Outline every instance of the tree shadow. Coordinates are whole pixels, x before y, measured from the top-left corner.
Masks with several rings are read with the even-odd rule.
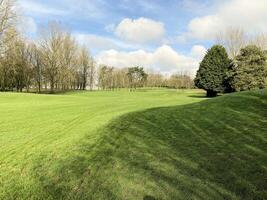
[[[187,97],[196,98],[200,98],[206,99],[210,98],[205,95],[201,94],[199,95],[190,95]]]
[[[215,99],[189,105],[150,109],[144,111],[127,114],[115,119],[98,131],[101,136],[99,140],[93,144],[86,138],[73,149],[69,151],[65,158],[59,158],[55,159],[52,166],[44,162],[45,158],[36,161],[32,176],[36,178],[36,182],[42,189],[42,198],[55,199],[179,199],[267,199],[267,100],[267,91],[263,93],[242,93],[234,95],[228,95]]]

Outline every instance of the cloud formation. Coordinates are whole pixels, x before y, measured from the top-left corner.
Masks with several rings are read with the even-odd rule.
[[[214,11],[215,14],[212,14],[200,17],[193,18],[189,23],[187,27],[188,31],[182,36],[191,39],[193,38],[205,40],[210,40],[215,38],[218,33],[230,27],[236,27],[241,28],[245,31],[249,33],[262,32],[267,32],[267,11],[266,0],[232,0],[228,1],[220,1],[217,7]]]
[[[160,71],[165,73],[180,72],[186,72],[191,73],[193,76],[198,68],[199,62],[202,58],[200,55],[200,51],[207,51],[204,47],[200,46],[196,46],[192,48],[192,52],[194,53],[198,52],[196,57],[192,56],[188,56],[181,54],[176,51],[171,47],[167,45],[162,45],[152,52],[148,52],[143,50],[131,51],[130,52],[111,50],[101,52],[96,56],[96,60],[98,64],[103,64],[111,66],[121,67],[138,66],[142,66],[148,69],[152,69],[156,71]]]
[[[204,56],[206,54],[207,50],[204,46],[200,45],[194,45],[191,50],[191,56],[199,60],[201,60]]]
[[[142,18],[134,19],[126,18],[124,19],[116,26],[115,31],[115,35],[122,39],[132,43],[142,44],[157,43],[161,43],[163,39],[165,32],[164,24],[161,22],[146,18],[140,17]]]

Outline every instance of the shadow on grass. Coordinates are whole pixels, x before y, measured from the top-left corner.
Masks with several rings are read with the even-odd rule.
[[[196,98],[200,98],[207,99],[209,98],[205,95],[201,94],[197,95],[190,95],[187,97]]]
[[[98,132],[102,138],[94,145],[89,144],[90,139],[84,139],[75,150],[69,151],[70,155],[55,161],[52,166],[48,166],[40,159],[34,170],[33,175],[42,189],[42,198],[53,199],[140,199],[148,200],[158,199],[241,199],[245,200],[260,199],[267,199],[267,96],[266,92],[243,93],[227,96],[190,105],[151,109],[140,112],[131,113],[115,119]]]
[[[216,98],[214,97],[207,97],[206,94],[200,93],[202,94],[192,95],[187,96],[193,98],[198,98],[209,99]],[[224,94],[217,94],[217,97],[219,97],[223,95]]]

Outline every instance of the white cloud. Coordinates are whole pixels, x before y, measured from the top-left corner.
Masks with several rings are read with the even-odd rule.
[[[218,32],[225,28],[225,25],[222,19],[218,16],[214,15],[209,15],[211,16],[207,16],[199,18],[195,18],[189,22],[188,29],[189,31],[188,36],[200,39],[214,39],[214,38]]]
[[[191,20],[188,25],[188,31],[182,37],[190,38],[205,39],[214,39],[218,33],[229,27],[238,27],[244,29],[247,33],[263,32],[267,32],[267,11],[266,0],[230,0],[228,1],[220,1],[215,10],[215,14],[207,15],[202,17],[198,17]]]
[[[194,45],[191,50],[191,56],[199,60],[201,60],[205,55],[207,51],[207,50],[204,46],[200,45]]]
[[[110,66],[121,67],[138,66],[142,66],[148,69],[152,69],[156,71],[160,71],[164,73],[170,73],[179,71],[188,72],[194,75],[197,69],[199,64],[200,58],[196,58],[189,56],[184,55],[177,52],[174,49],[167,45],[163,45],[152,52],[148,52],[143,50],[140,50],[128,52],[112,50],[104,51],[100,52],[96,57],[98,64],[105,64]]]
[[[118,25],[115,30],[115,34],[122,39],[134,43],[142,44],[153,43],[161,43],[163,39],[165,33],[164,24],[160,22],[145,18],[134,19],[124,18]]]

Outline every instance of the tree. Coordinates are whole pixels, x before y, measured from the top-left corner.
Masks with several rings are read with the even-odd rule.
[[[139,87],[143,86],[146,80],[147,80],[147,76],[148,76],[144,71],[143,67],[138,67],[138,66],[136,67],[128,68],[128,72],[127,75],[129,79],[130,87],[131,88],[137,89],[135,88]]]
[[[149,71],[148,76],[146,83],[146,86],[151,87],[161,87],[165,86],[165,80],[163,75],[159,73],[151,72],[150,73]]]
[[[267,34],[258,34],[260,35],[256,35],[255,38],[254,37],[250,43],[253,45],[253,44],[256,45],[256,46],[261,48],[261,49],[266,51],[267,49]]]
[[[59,79],[59,72],[62,60],[61,62],[60,57],[63,34],[59,27],[55,24],[50,24],[49,31],[48,33],[43,36],[43,40],[41,42],[41,50],[43,59],[43,63],[45,68],[44,72],[46,77],[50,84],[50,93],[54,93],[55,86]]]
[[[82,89],[85,90],[88,83],[88,77],[89,79],[90,77],[89,82],[93,81],[91,79],[92,77],[90,76],[92,72],[92,68],[91,65],[93,64],[91,60],[91,58],[86,47],[82,47],[79,54],[79,64],[81,68],[81,71]]]
[[[10,47],[15,45],[11,45],[12,43],[13,38],[17,32],[13,30],[15,30],[16,13],[14,11],[14,1],[12,0],[0,0],[0,87],[2,91],[13,89],[14,85],[14,65],[10,62],[13,61],[7,58],[7,52],[10,56],[11,54],[12,53],[6,51],[11,51]]]
[[[80,47],[72,35],[56,23],[50,23],[49,26],[41,37],[41,39],[37,42],[26,40],[19,32],[16,27],[17,16],[15,6],[15,0],[0,0],[0,90],[4,91],[17,89],[17,91],[23,91],[25,88],[27,92],[32,88],[36,88],[36,91],[40,93],[42,90],[43,86],[52,93],[56,90],[81,89],[85,89],[88,83],[91,90],[93,89],[95,80],[95,63],[89,53],[84,47]],[[113,87],[111,78],[108,78],[109,88]]]
[[[218,91],[219,92],[223,92],[224,90],[224,81],[230,64],[230,60],[224,47],[220,45],[214,45],[212,48],[207,51],[207,53],[200,64],[199,71],[198,69],[197,74],[195,80],[194,80],[196,87],[203,89],[207,91],[207,95],[208,97],[212,97],[217,96]]]
[[[88,73],[89,78],[88,76],[88,81],[89,89],[92,91],[94,87],[95,82],[96,68],[96,63],[93,58],[94,57],[90,57],[90,60]]]
[[[113,75],[114,67],[102,66],[101,66],[99,70],[99,74],[98,76],[99,80],[98,81],[99,87],[103,89],[103,90],[107,89],[111,89],[114,88],[113,79]]]
[[[2,50],[0,56],[0,80],[1,90],[4,91],[9,90],[13,90],[15,83],[14,77],[15,77],[14,61],[13,57],[15,56],[11,55],[16,51],[14,51],[15,41],[16,38],[13,36],[17,34],[15,30],[16,29],[11,28],[7,30],[6,31],[2,38],[1,38],[4,43],[2,43],[1,50]]]
[[[59,57],[57,58],[60,62],[58,78],[59,78],[57,86],[62,88],[61,89],[62,91],[69,89],[74,82],[75,82],[75,78],[74,71],[79,70],[80,65],[76,65],[79,63],[79,57],[78,52],[79,48],[76,42],[69,32],[63,31],[64,30],[59,30],[61,33],[61,41],[62,39],[59,49],[60,49],[59,53]]]
[[[0,48],[2,51],[2,48],[5,42],[4,39],[5,34],[9,29],[14,28],[17,16],[15,10],[14,12],[14,7],[15,1],[13,0],[0,0]],[[5,39],[7,39],[6,37]]]
[[[0,80],[1,90],[5,91],[8,90],[12,90],[15,88],[21,92],[25,86],[28,92],[29,90],[32,79],[32,69],[30,63],[30,54],[29,47],[19,33],[15,29],[11,28],[6,31],[4,37],[5,41],[4,46],[5,52],[1,55],[0,72]]]
[[[15,87],[18,89],[16,90],[22,92],[23,88],[25,87],[28,93],[31,84],[33,72],[32,68],[30,64],[31,59],[30,55],[30,49],[28,45],[20,38],[19,37],[14,41],[12,51],[13,51],[10,57],[10,61],[11,59],[13,64],[15,75],[14,73],[15,83]]]
[[[194,83],[190,76],[185,73],[181,73],[183,72],[171,75],[169,79],[168,78],[167,86],[171,88],[182,89],[188,89],[193,88],[194,84]]]
[[[127,75],[128,71],[128,69],[124,68],[122,69],[114,68],[112,75],[113,76],[112,80],[113,78],[113,87],[117,89],[121,88],[125,88],[129,87],[128,79]]]
[[[235,66],[234,66],[230,76],[232,79],[231,84],[233,88],[235,88],[236,91],[249,90],[257,88],[264,88],[266,84],[267,68],[266,64],[267,56],[266,58],[266,53],[258,47],[254,45],[249,45],[241,50],[239,55],[236,58]]]
[[[217,43],[223,45],[226,49],[230,58],[233,59],[237,56],[241,48],[243,48],[246,44],[246,37],[244,31],[240,28],[229,27],[223,32],[217,35]]]
[[[41,93],[42,84],[43,80],[43,71],[42,62],[41,53],[37,46],[35,44],[31,44],[30,49],[30,62],[32,66],[33,70],[33,74],[34,80],[37,90],[38,93]]]
[[[233,78],[232,72],[233,72],[235,65],[235,60],[231,60],[231,61],[226,73],[226,76],[223,83],[224,89],[224,93],[230,93],[235,92],[235,89],[232,84]]]

